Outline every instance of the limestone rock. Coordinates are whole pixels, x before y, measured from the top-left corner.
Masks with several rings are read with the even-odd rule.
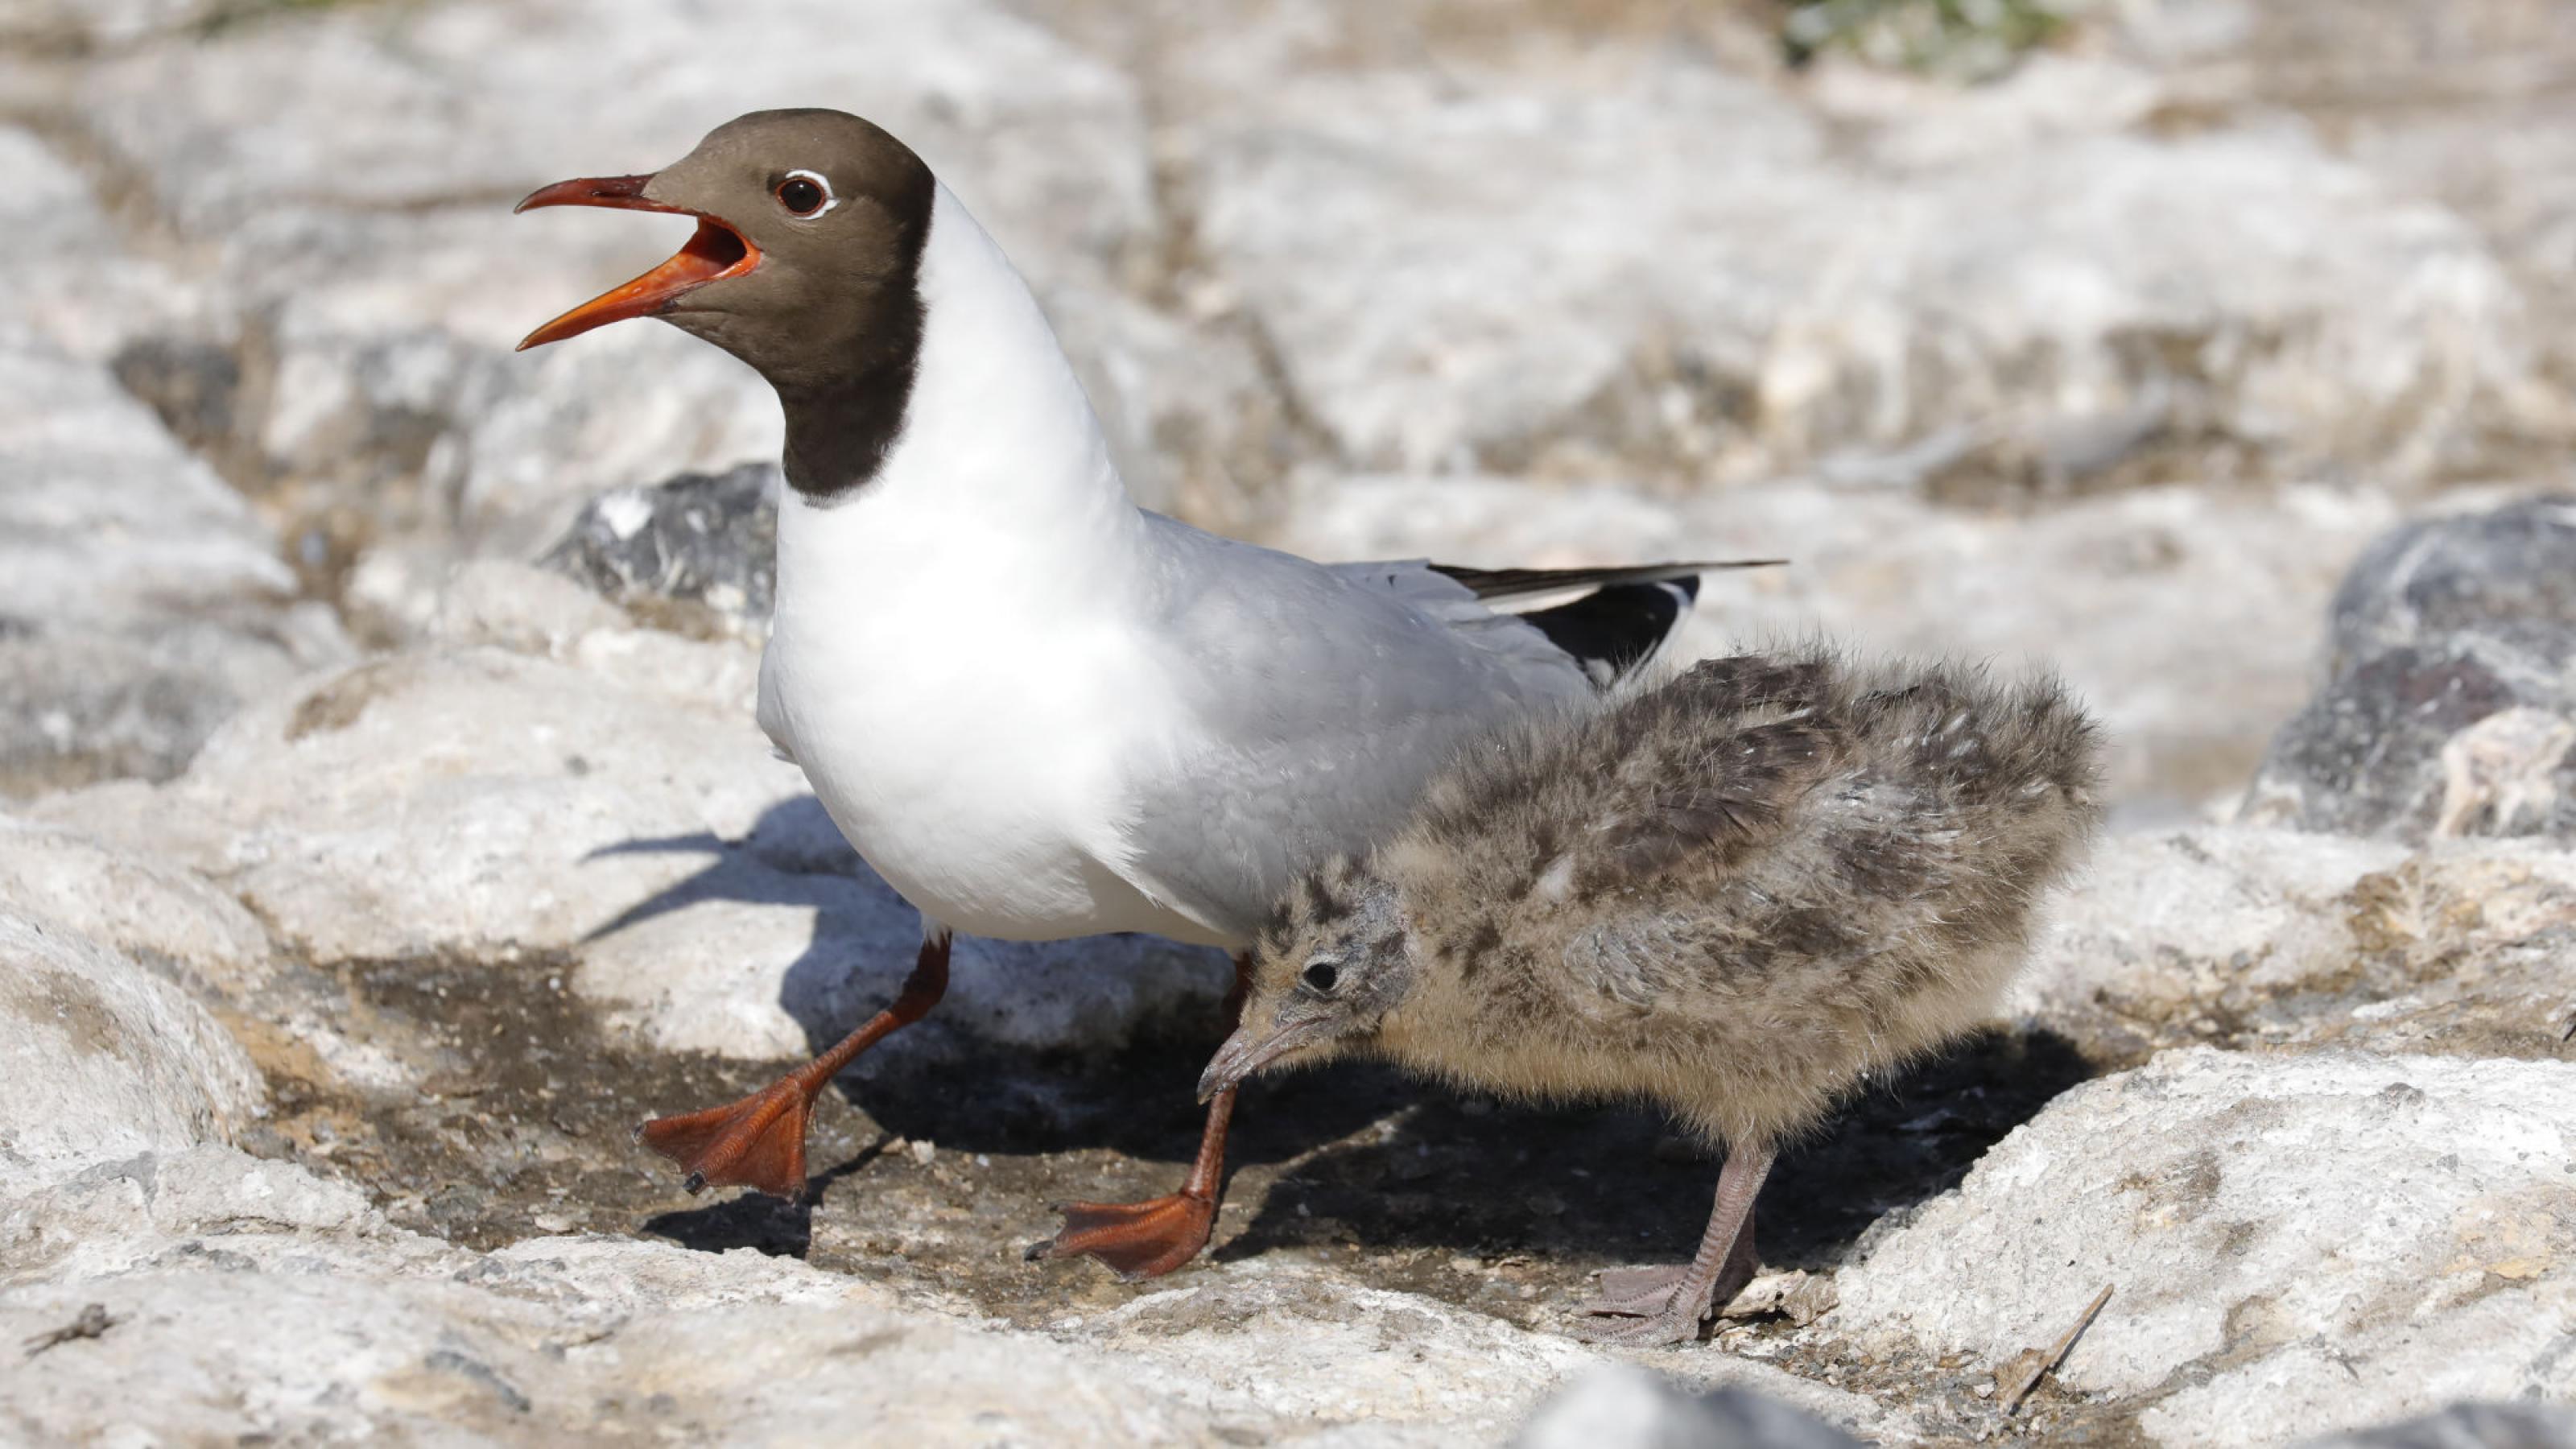
[[[149,411],[120,390],[103,367],[76,360],[31,335],[0,335],[0,665],[0,793],[24,794],[116,775],[168,776],[187,762],[208,733],[244,701],[276,689],[302,669],[348,657],[349,643],[328,612],[300,605],[273,538],[232,491],[173,441]]]
[[[12,238],[12,289],[0,302],[0,332],[26,331],[86,362],[105,361],[137,337],[187,333],[199,324],[202,297],[157,260],[137,253],[108,215],[85,176],[34,133],[18,125],[0,124],[0,168],[12,181],[0,201],[0,222]],[[12,17],[0,13],[0,35],[10,27]]]
[[[48,1181],[96,1161],[222,1139],[260,1107],[260,1082],[240,1049],[196,1002],[117,952],[11,912],[0,914],[0,1012],[9,1022],[0,1036],[0,1158],[13,1174]]]
[[[1993,1363],[2058,1336],[2101,1283],[2116,1285],[2107,1306],[2056,1372],[2075,1391],[2152,1396],[2141,1424],[2165,1444],[2277,1443],[2428,1411],[2451,1399],[2567,1395],[2576,1390],[2558,1326],[2576,1303],[2576,1220],[2566,1210],[2575,1176],[2576,1065],[2331,1053],[2274,1057],[2192,1049],[2075,1089],[2000,1144],[1955,1191],[1933,1201],[1840,1278],[1841,1304],[1832,1321],[1845,1332],[1905,1336],[1933,1352],[1967,1352]]]
[[[1602,49],[1577,65],[1538,73],[1506,66],[1312,73],[1262,88],[1196,151],[1202,239],[1280,351],[1288,385],[1350,463],[1372,468],[1749,476],[1806,466],[1842,448],[1899,449],[1966,428],[1945,470],[2053,492],[2163,453],[2288,476],[2334,459],[2417,477],[2472,442],[2533,370],[2514,285],[2468,226],[2330,157],[2294,123],[2155,137],[2116,130],[2126,107],[2067,123],[2065,101],[2137,88],[2015,77],[2002,99],[1915,93],[1904,106],[1821,117],[1760,80],[1693,63],[1674,48]],[[1994,113],[2018,102],[2043,119],[1999,127]]]
[[[2241,827],[2214,827],[2183,832],[2116,835],[2103,842],[2080,877],[2049,906],[2049,922],[2010,1000],[2014,1011],[2117,1061],[2180,1043],[2365,1046],[2382,1051],[2571,1060],[2565,1033],[2576,1004],[2563,982],[2565,953],[2576,940],[2576,856],[2535,842],[2455,842],[2414,855],[2393,844]]]
[[[350,1192],[291,1167],[202,1147],[93,1169],[47,1200],[0,1199],[0,1238],[19,1270],[0,1292],[0,1334],[15,1342],[68,1322],[90,1301],[109,1313],[106,1332],[51,1348],[0,1406],[0,1425],[31,1441],[78,1438],[112,1425],[167,1437],[316,1436],[403,1432],[536,1444],[651,1429],[782,1442],[837,1442],[853,1421],[905,1442],[1279,1439],[1402,1445],[1496,1438],[1554,1388],[1602,1363],[1595,1352],[1421,1300],[1249,1264],[1218,1276],[1217,1285],[1151,1294],[1098,1322],[1018,1331],[785,1259],[595,1238],[544,1238],[477,1255],[388,1227]],[[1719,1370],[1735,1387],[1719,1401],[1766,1423],[1816,1422],[1752,1395],[1777,1389],[1872,1432],[1892,1425],[1863,1401],[1802,1386],[1776,1370],[1740,1364]]]
[[[62,799],[46,822],[178,861],[237,893],[290,948],[323,963],[424,957],[571,962],[575,989],[662,1048],[767,1060],[794,1056],[891,999],[920,941],[918,916],[857,860],[789,764],[776,758],[751,721],[747,698],[712,699],[670,686],[618,685],[615,671],[713,654],[753,668],[748,650],[612,625],[570,634],[562,661],[485,644],[374,660],[316,680],[233,721],[183,779],[155,795],[108,791]],[[1118,1047],[1150,1023],[1221,999],[1229,975],[1219,954],[1139,936],[1066,943],[961,942],[953,966],[955,1001],[893,1052],[931,1050],[952,1031],[1016,1045],[1097,1051]],[[646,651],[622,665],[605,654]]]
[[[163,970],[218,996],[240,994],[262,982],[272,964],[266,930],[238,902],[192,871],[144,852],[114,848],[71,831],[0,815],[0,908],[55,931],[92,942]]]

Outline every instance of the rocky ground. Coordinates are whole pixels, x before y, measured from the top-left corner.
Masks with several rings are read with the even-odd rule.
[[[2008,38],[1828,29],[1803,68],[1783,63],[1779,7],[1619,0],[899,3],[8,1],[0,11],[0,213],[13,242],[0,339],[0,1034],[0,1436],[28,1442],[759,1440],[1576,1443],[2568,1444],[2576,1427],[2576,508],[2560,459],[2576,432],[2576,10],[2539,0],[2108,0]],[[1057,1199],[1165,1191],[1197,1134],[1188,1088],[1217,1032],[1223,963],[1149,939],[960,947],[949,1002],[844,1078],[801,1202],[694,1200],[626,1137],[636,1119],[748,1089],[891,994],[916,929],[752,727],[776,413],[755,378],[673,332],[639,327],[514,357],[527,327],[651,262],[669,238],[507,203],[544,180],[658,166],[737,110],[799,102],[863,110],[915,142],[1037,282],[1147,502],[1304,551],[1537,564],[1777,552],[1792,569],[1713,581],[1685,646],[1826,630],[1864,646],[2053,660],[2114,726],[2116,825],[1990,1030],[1856,1100],[1779,1169],[1763,1203],[1764,1280],[1705,1346],[1616,1360],[1559,1331],[1593,1270],[1688,1251],[1713,1167],[1649,1113],[1481,1102],[1353,1066],[1250,1089],[1214,1252],[1155,1285],[1019,1259]],[[2009,1414],[2026,1369],[2109,1287],[2099,1314]]]

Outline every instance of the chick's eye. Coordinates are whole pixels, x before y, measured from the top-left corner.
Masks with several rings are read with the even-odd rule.
[[[1330,962],[1319,961],[1309,964],[1303,971],[1301,980],[1308,989],[1320,994],[1330,994],[1336,987],[1339,980],[1338,968]]]
[[[800,173],[791,175],[776,186],[774,193],[780,204],[793,214],[802,217],[810,217],[820,212],[831,198],[827,189],[818,179]]]

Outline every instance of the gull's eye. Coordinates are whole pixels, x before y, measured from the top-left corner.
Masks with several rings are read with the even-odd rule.
[[[795,216],[810,218],[828,210],[835,200],[826,181],[817,173],[801,170],[791,172],[775,186],[773,194],[782,206]]]
[[[1328,961],[1317,961],[1309,964],[1302,973],[1301,980],[1306,988],[1318,994],[1328,995],[1334,991],[1340,979],[1337,965]]]

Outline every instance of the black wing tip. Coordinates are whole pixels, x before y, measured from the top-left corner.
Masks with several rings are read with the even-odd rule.
[[[1596,687],[1606,689],[1654,659],[1693,607],[1699,587],[1696,575],[1672,579],[1608,585],[1568,603],[1516,615],[1579,665]]]

